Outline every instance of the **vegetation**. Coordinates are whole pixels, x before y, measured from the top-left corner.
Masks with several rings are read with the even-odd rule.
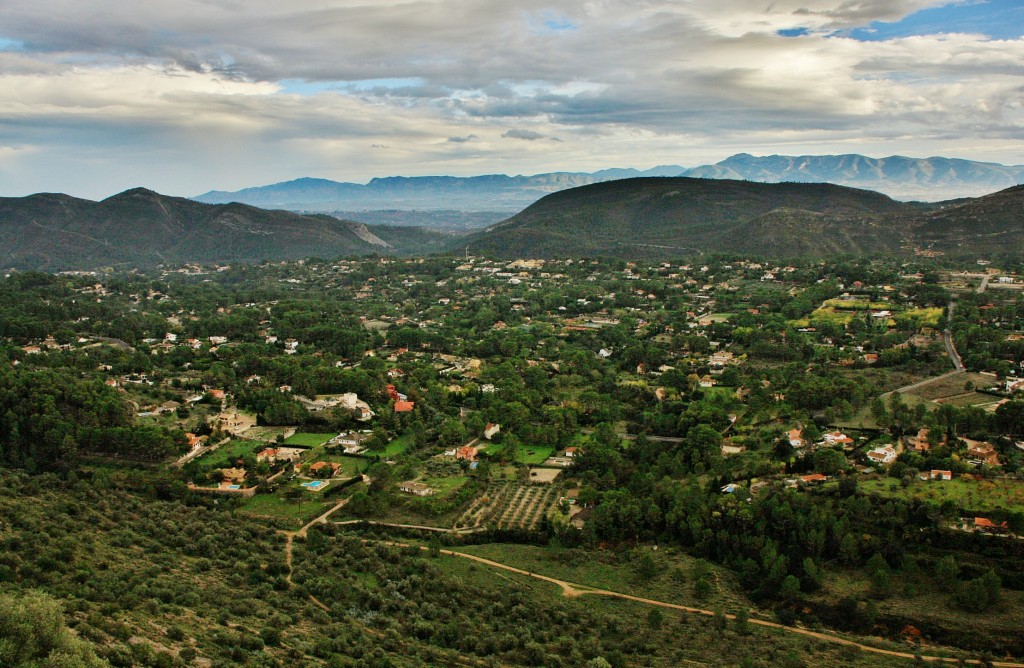
[[[50,665],[66,654],[82,665],[146,666],[578,665],[905,665],[909,663],[763,626],[764,620],[813,628],[874,646],[953,657],[1022,656],[1024,407],[1016,382],[1024,359],[1021,293],[1012,287],[1024,268],[1004,257],[1002,289],[986,288],[975,268],[929,257],[911,262],[881,257],[769,266],[755,259],[707,255],[699,265],[595,260],[503,262],[484,258],[365,259],[53,275],[14,272],[0,281],[0,592],[14,641],[0,636],[0,664]],[[942,335],[946,325],[970,372],[952,372]],[[35,630],[19,619],[44,619]]]

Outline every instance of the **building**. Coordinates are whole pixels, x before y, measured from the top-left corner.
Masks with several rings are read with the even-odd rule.
[[[412,481],[400,483],[399,490],[405,493],[411,494],[422,497],[431,496],[436,492],[430,487],[423,483]]]
[[[838,431],[827,433],[823,436],[823,441],[829,445],[840,445],[844,447],[853,445],[854,440],[843,433]]]
[[[964,439],[968,446],[967,455],[968,459],[973,463],[980,465],[984,464],[994,466],[1000,466],[1000,461],[997,452],[992,444],[987,442],[981,442]]]
[[[870,461],[875,464],[889,464],[896,460],[897,454],[894,448],[890,445],[886,445],[875,449],[867,453],[867,456]]]

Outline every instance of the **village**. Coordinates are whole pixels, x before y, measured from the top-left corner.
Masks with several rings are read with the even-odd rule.
[[[130,338],[97,331],[88,315],[75,319],[80,331],[23,343],[20,355],[96,357],[95,374],[126,397],[140,421],[182,433],[175,463],[195,491],[237,496],[258,515],[307,516],[341,490],[368,491],[381,464],[388,466],[389,506],[363,512],[450,528],[510,526],[509,506],[551,487],[516,526],[568,521],[584,527],[593,490],[574,465],[594,441],[593,426],[607,422],[627,449],[635,436],[684,443],[678,431],[682,406],[706,405],[721,446],[708,468],[720,472],[723,494],[753,495],[771,484],[815,491],[855,477],[871,493],[959,502],[964,510],[1009,512],[1022,507],[1017,472],[1024,435],[1008,431],[977,441],[946,423],[948,406],[994,414],[1024,388],[1024,320],[1018,312],[1020,276],[990,268],[941,272],[909,265],[850,280],[823,265],[777,266],[742,259],[687,265],[465,258],[461,260],[393,260],[282,263],[263,267],[275,299],[232,304],[217,298],[189,304],[233,268],[192,266],[162,272],[165,288],[119,292],[105,285],[100,274],[69,274],[80,286],[72,291],[105,311],[122,308],[138,322]],[[988,335],[1003,331],[1003,355],[971,360],[972,369],[957,369],[944,345],[957,345],[966,359],[975,340],[959,333],[972,319],[948,322],[943,305],[950,295],[975,299]],[[980,513],[949,518],[950,526],[973,522],[987,532],[1008,529]],[[812,383],[786,376],[799,367]],[[321,308],[320,320],[309,318],[308,308]],[[979,501],[993,485],[992,502]],[[591,390],[587,378],[602,378]]]

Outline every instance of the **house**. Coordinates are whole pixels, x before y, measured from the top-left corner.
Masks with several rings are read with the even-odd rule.
[[[886,445],[875,449],[867,453],[867,456],[870,461],[875,464],[889,464],[896,460],[897,454],[894,448],[890,445]]]
[[[436,492],[432,488],[423,483],[412,481],[408,481],[400,484],[399,489],[400,491],[422,497],[431,496]]]
[[[575,446],[570,446],[565,449],[565,457],[573,458],[581,454],[582,454],[582,450]]]
[[[979,465],[984,464],[995,466],[1000,466],[998,454],[994,447],[991,443],[974,441],[968,439],[964,439],[968,446],[967,456],[970,461]]]
[[[278,453],[278,449],[269,447],[260,451],[256,456],[257,462],[265,461],[272,462],[276,460]]]
[[[705,376],[699,379],[699,386],[703,388],[713,388],[716,384],[716,380],[709,376]]]
[[[854,444],[854,440],[843,433],[838,431],[837,431],[824,434],[823,439],[828,445],[840,445],[844,447]]]
[[[1000,533],[1008,529],[1008,525],[1006,521],[997,524],[991,521],[990,519],[982,517],[974,517],[974,526],[975,530],[990,533]]]
[[[790,446],[796,449],[802,448],[804,444],[802,436],[802,429],[796,428],[789,431],[787,436]]]
[[[829,479],[826,475],[819,473],[815,473],[799,477],[802,482],[809,484],[818,483],[826,481]]]
[[[241,483],[246,477],[247,473],[244,469],[238,468],[230,468],[226,469],[222,469],[221,474],[223,479],[235,483]]]
[[[478,452],[477,448],[470,446],[462,446],[457,449],[455,454],[456,460],[462,460],[473,461],[476,459]]]
[[[410,401],[402,400],[397,400],[394,405],[394,412],[396,413],[411,412],[414,408],[415,403]]]
[[[929,473],[929,479],[934,480],[947,481],[952,480],[952,472],[947,470],[931,470]]]
[[[310,466],[309,470],[311,474],[317,474],[330,468],[330,475],[334,477],[341,468],[341,465],[337,463],[332,462],[318,461]]]
[[[925,452],[929,451],[931,446],[929,440],[929,436],[930,430],[927,428],[923,428],[918,431],[916,436],[908,439],[909,443],[914,449],[916,451],[921,452]]]
[[[488,423],[483,431],[483,435],[487,440],[491,440],[495,435],[499,433],[501,428],[500,424],[492,423]]]
[[[733,353],[726,351],[720,351],[711,355],[709,359],[709,366],[721,368],[729,364],[733,361]]]

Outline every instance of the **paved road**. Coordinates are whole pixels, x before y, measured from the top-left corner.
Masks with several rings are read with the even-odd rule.
[[[949,356],[957,372],[963,372],[966,370],[962,362],[962,360],[953,343],[950,329],[947,325],[943,332],[944,345]],[[951,321],[953,317],[956,305],[956,301],[951,301],[948,308],[947,323]],[[987,281],[983,281],[983,285],[987,285]]]

